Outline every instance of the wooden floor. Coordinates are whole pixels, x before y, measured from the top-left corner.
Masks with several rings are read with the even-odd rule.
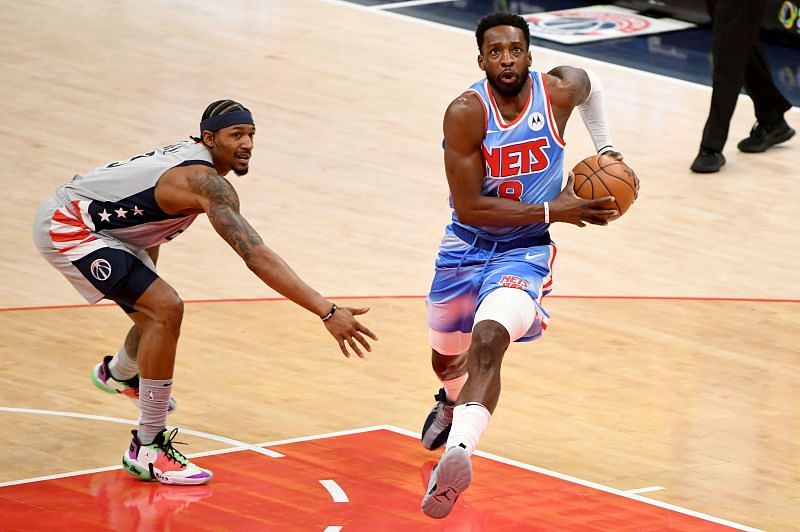
[[[216,300],[187,304],[174,390],[181,406],[172,423],[251,443],[382,424],[418,431],[438,385],[429,368],[424,306],[435,251],[449,215],[440,149],[442,112],[450,100],[480,76],[471,33],[319,0],[116,2],[6,2],[0,10],[0,108],[2,212],[0,239],[0,406],[133,418],[136,410],[126,400],[98,393],[89,383],[88,372],[104,353],[116,350],[129,323],[115,306],[81,307],[82,299],[33,249],[29,227],[38,202],[73,174],[195,134],[202,109],[215,98],[235,98],[253,110],[258,130],[250,175],[235,180],[245,213],[267,242],[318,290],[340,302],[372,306],[364,321],[381,337],[367,360],[344,360],[315,317],[283,301],[239,301],[273,297],[202,220],[161,252],[160,271],[187,301]],[[534,65],[543,71],[560,64],[591,67],[603,80],[614,140],[643,182],[639,200],[624,217],[605,228],[552,227],[559,246],[554,295],[544,302],[554,318],[543,341],[513,346],[505,363],[501,401],[480,449],[620,489],[662,486],[646,496],[758,528],[800,531],[800,347],[800,287],[795,273],[800,254],[796,201],[800,196],[800,140],[793,140],[762,155],[740,154],[734,147],[753,122],[752,103],[743,97],[732,122],[727,164],[719,174],[698,177],[687,170],[698,145],[710,95],[709,89],[534,47]],[[104,421],[0,411],[0,482],[115,464],[126,445],[128,427]],[[577,162],[592,151],[581,121],[574,118],[567,131],[567,161]],[[227,445],[188,436],[193,452]],[[795,108],[786,118],[797,128],[800,114]]]

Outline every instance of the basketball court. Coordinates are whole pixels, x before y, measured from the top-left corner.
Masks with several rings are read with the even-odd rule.
[[[711,96],[708,87],[534,46],[534,68],[545,71],[560,64],[591,68],[602,78],[613,139],[641,180],[640,196],[627,214],[605,227],[552,226],[558,248],[554,292],[543,301],[552,318],[543,340],[511,347],[504,361],[501,401],[479,446],[472,485],[446,520],[431,521],[418,510],[426,480],[439,455],[423,450],[416,436],[440,386],[430,370],[424,299],[432,276],[433,258],[449,215],[441,157],[441,118],[448,103],[480,76],[471,31],[367,6],[319,0],[208,3],[188,1],[67,4],[44,0],[6,5],[0,12],[0,60],[7,68],[0,86],[3,230],[0,234],[0,511],[7,530],[201,530],[800,530],[800,368],[800,289],[794,275],[800,257],[795,198],[800,197],[797,138],[758,156],[735,152],[735,144],[753,125],[752,103],[742,96],[732,123],[723,172],[705,177],[689,173]],[[116,351],[130,324],[114,304],[88,305],[34,250],[29,229],[37,204],[72,174],[193,135],[204,106],[216,98],[236,98],[252,110],[258,128],[249,175],[234,180],[244,214],[268,244],[317,290],[339,305],[371,307],[363,320],[380,338],[366,359],[344,359],[316,317],[280,298],[257,280],[202,218],[161,252],[158,271],[186,301],[173,390],[180,407],[169,419],[185,452],[216,474],[208,486],[174,487],[137,482],[118,466],[137,412],[127,399],[100,393],[90,384],[89,371],[104,355]],[[594,151],[580,120],[573,116],[565,135],[569,167]],[[800,126],[797,107],[786,115],[793,128]]]
[[[202,486],[177,487],[139,482],[115,467],[3,486],[0,496],[0,507],[10,519],[5,523],[13,529],[48,530],[66,521],[78,528],[95,526],[99,519],[113,529],[189,529],[212,530],[248,529],[367,530],[485,530],[508,529],[548,530],[570,528],[616,530],[668,529],[699,530],[753,529],[647,499],[480,452],[475,459],[474,472],[483,479],[482,486],[468,492],[450,516],[437,527],[418,511],[419,490],[425,487],[435,460],[417,444],[418,435],[388,426],[262,444],[257,447],[202,453],[196,464],[217,471],[223,480]]]

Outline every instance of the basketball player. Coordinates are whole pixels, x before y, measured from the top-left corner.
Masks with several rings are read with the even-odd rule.
[[[377,339],[373,333],[353,317],[369,310],[338,307],[307,285],[276,253],[269,249],[239,211],[239,198],[232,184],[223,177],[231,171],[240,176],[247,174],[256,129],[250,111],[237,102],[222,99],[207,106],[200,123],[200,138],[194,138],[100,167],[61,186],[41,204],[35,219],[34,238],[39,251],[92,304],[104,298],[116,302],[135,323],[115,356],[106,358],[94,368],[92,379],[97,387],[111,393],[122,393],[138,401],[141,417],[123,461],[126,471],[144,480],[157,480],[165,484],[198,485],[210,481],[212,473],[196,466],[172,446],[177,430],[166,431],[166,414],[175,405],[170,396],[176,349],[183,313],[183,303],[173,288],[157,275],[155,264],[159,247],[185,230],[199,213],[206,213],[212,226],[263,282],[287,298],[319,316],[345,356],[350,356],[348,348],[363,358],[360,346],[372,350],[365,336]]]
[[[549,318],[541,300],[550,290],[556,249],[547,230],[550,223],[563,222],[583,227],[587,223],[605,226],[618,212],[605,206],[612,197],[583,201],[574,194],[572,173],[562,191],[564,134],[567,119],[577,106],[599,152],[623,159],[613,148],[603,108],[601,85],[592,73],[565,65],[545,73],[529,70],[532,64],[528,23],[517,15],[497,13],[481,18],[477,26],[478,65],[487,75],[450,103],[444,117],[444,160],[451,196],[452,222],[446,229],[435,264],[435,274],[427,301],[433,369],[444,386],[435,397],[437,402],[423,425],[422,444],[433,450],[446,443],[445,451],[431,476],[422,504],[423,512],[434,519],[447,516],[458,496],[471,484],[471,457],[498,401],[500,390],[500,367],[505,352],[511,341],[530,341],[542,335]]]

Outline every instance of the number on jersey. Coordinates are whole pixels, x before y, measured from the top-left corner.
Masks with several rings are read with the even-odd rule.
[[[498,196],[504,198],[519,201],[523,192],[523,183],[516,180],[509,180],[500,184],[498,188]]]

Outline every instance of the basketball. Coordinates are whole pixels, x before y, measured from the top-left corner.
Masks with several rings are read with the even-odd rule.
[[[592,199],[612,196],[616,199],[611,207],[619,211],[619,215],[615,219],[625,213],[638,196],[639,181],[634,171],[626,164],[608,155],[592,155],[579,162],[573,169],[574,177],[574,190],[576,195],[584,199]]]

